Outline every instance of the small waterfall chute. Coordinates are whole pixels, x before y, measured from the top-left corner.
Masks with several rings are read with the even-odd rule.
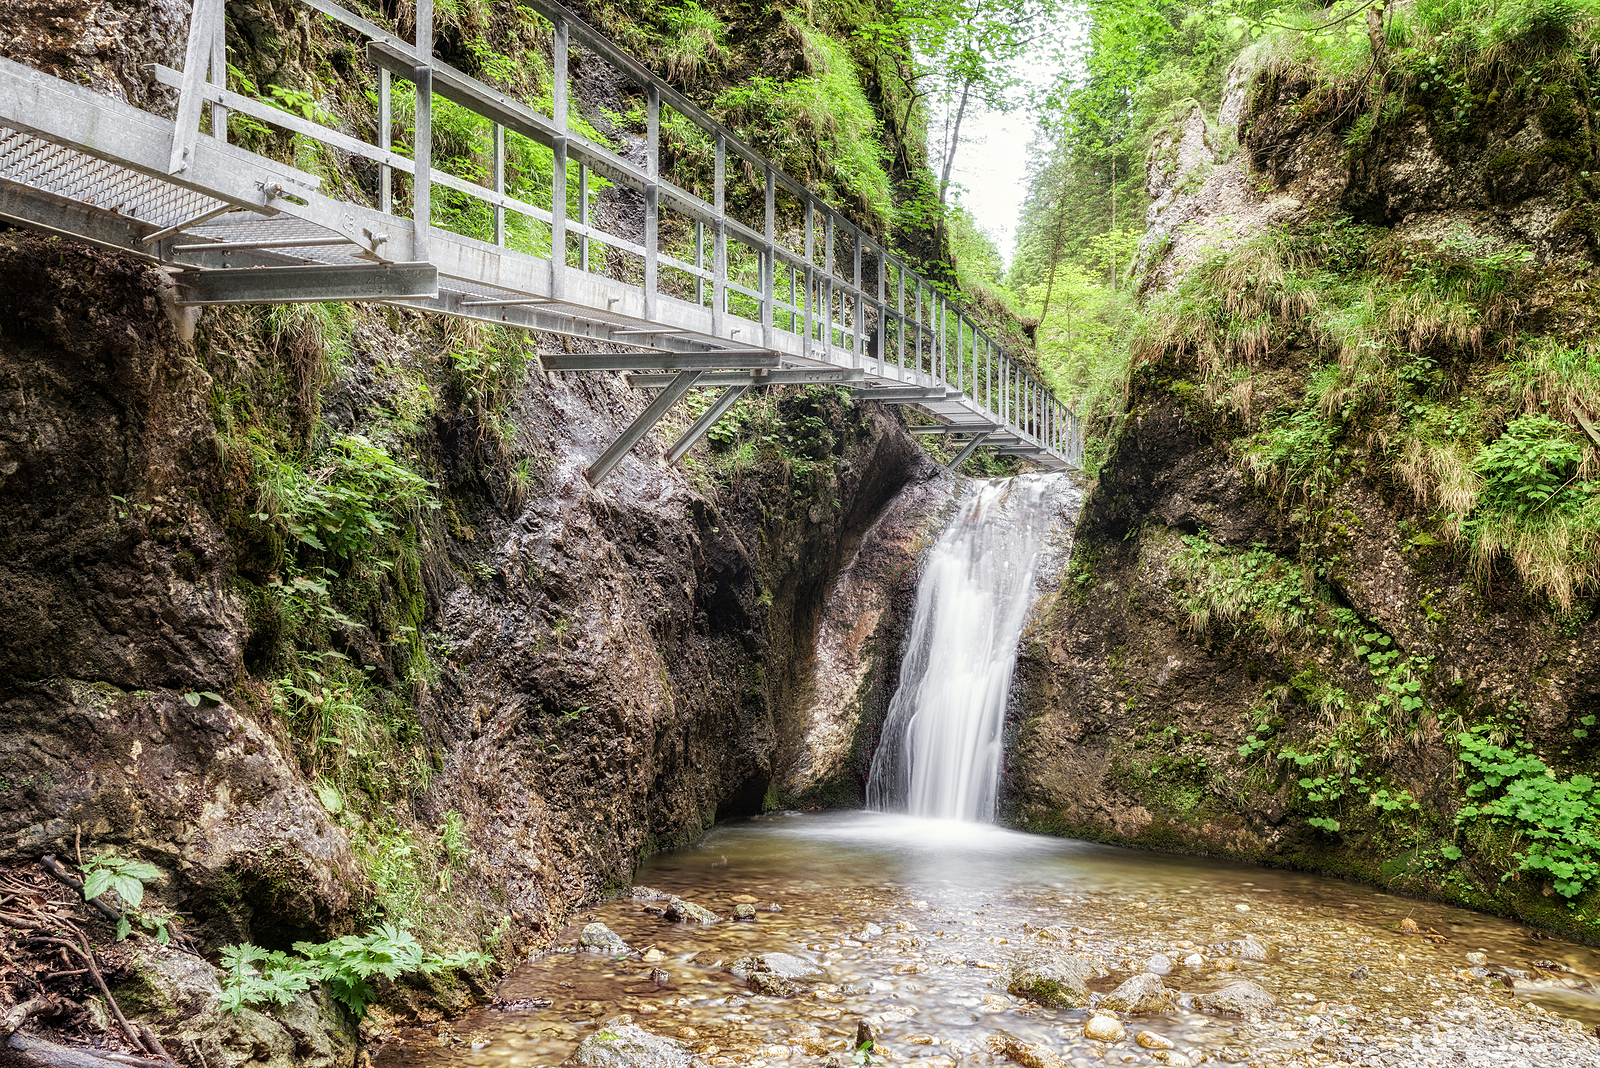
[[[1059,476],[1020,476],[977,484],[930,552],[918,588],[899,687],[893,696],[868,781],[869,808],[935,818],[993,821],[1003,746],[1005,708],[1015,667],[1017,646],[1032,604],[1037,567],[1058,510],[1051,506],[1052,491],[1068,484]]]

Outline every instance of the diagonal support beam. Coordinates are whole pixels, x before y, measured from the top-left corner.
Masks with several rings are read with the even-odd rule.
[[[181,306],[259,303],[277,304],[346,301],[371,301],[437,297],[437,270],[427,263],[261,267],[186,272],[175,281],[185,291]]]
[[[657,350],[619,353],[545,354],[540,357],[545,371],[673,371],[751,368],[776,368],[779,363],[779,355],[766,351],[746,351],[734,350],[693,353],[665,352]]]
[[[673,384],[662,391],[609,448],[584,473],[591,486],[598,486],[622,459],[663,416],[680,400],[702,375],[703,371],[691,370],[680,373]]]
[[[947,466],[947,470],[954,472],[972,455],[989,434],[986,433],[977,433]]]
[[[728,388],[713,404],[683,435],[672,447],[667,454],[667,462],[674,463],[681,459],[697,440],[713,427],[716,423],[750,387],[743,385],[736,385]]]

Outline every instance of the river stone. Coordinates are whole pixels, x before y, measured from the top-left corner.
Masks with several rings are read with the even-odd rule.
[[[1173,967],[1173,961],[1164,954],[1156,953],[1146,960],[1145,967],[1148,972],[1159,975],[1165,975],[1170,973]]]
[[[1085,1025],[1083,1033],[1086,1037],[1097,1041],[1109,1043],[1120,1041],[1126,1034],[1122,1024],[1114,1017],[1106,1015],[1093,1015]]]
[[[1238,958],[1240,960],[1256,962],[1264,962],[1277,958],[1278,952],[1276,948],[1253,935],[1247,935],[1240,939],[1222,944],[1213,948],[1216,952]]]
[[[1183,964],[1186,969],[1197,972],[1203,970],[1205,963],[1204,958],[1199,954],[1192,954],[1184,958]]]
[[[706,926],[720,922],[720,918],[709,910],[674,895],[668,900],[665,916],[670,921]]]
[[[742,957],[727,965],[727,970],[740,978],[746,978],[755,973],[767,973],[790,979],[804,978],[823,974],[823,969],[810,961],[787,953],[776,952]]]
[[[643,886],[636,886],[631,889],[630,899],[635,901],[650,902],[663,902],[670,901],[674,895]]]
[[[1174,1007],[1175,999],[1173,992],[1166,987],[1159,976],[1147,973],[1130,977],[1104,998],[1100,1007],[1111,1010],[1133,1014],[1152,1014],[1170,1011]]]
[[[1073,1008],[1085,1006],[1089,1001],[1088,981],[1108,974],[1094,960],[1058,952],[1045,951],[1013,964],[1007,988],[1009,993],[1049,1008]]]
[[[1250,980],[1237,980],[1216,991],[1201,995],[1197,1000],[1199,1007],[1208,1012],[1248,1017],[1264,1015],[1277,1005],[1276,997],[1264,988]]]
[[[598,1031],[585,1038],[564,1064],[578,1068],[702,1068],[704,1062],[691,1054],[688,1045],[678,1040],[655,1035],[633,1024],[631,1016],[623,1015],[604,1022]]]
[[[1169,1050],[1175,1048],[1175,1043],[1164,1036],[1151,1031],[1146,1030],[1138,1033],[1135,1037],[1136,1043],[1141,1047],[1154,1050]]]
[[[1026,1068],[1068,1068],[1070,1063],[1042,1044],[1025,1042],[1011,1035],[1000,1035],[991,1041],[990,1048],[996,1052],[1000,1052],[1009,1060]]]
[[[733,914],[734,919],[740,921],[754,921],[756,918],[756,911],[753,905],[746,903],[740,903],[735,906]]]
[[[598,952],[627,954],[631,950],[620,937],[603,924],[596,922],[585,926],[579,938],[579,943],[584,949]]]
[[[746,979],[749,988],[759,994],[771,997],[791,997],[801,992],[803,988],[801,984],[792,979],[771,972],[757,971],[749,974]]]

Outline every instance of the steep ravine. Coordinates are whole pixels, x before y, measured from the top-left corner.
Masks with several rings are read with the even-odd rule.
[[[1371,125],[1377,88],[1342,89],[1295,57],[1256,49],[1234,67],[1219,126],[1197,105],[1179,106],[1150,163],[1150,229],[1141,252],[1145,302],[1124,418],[1084,509],[1068,576],[1024,658],[1009,795],[1016,823],[1026,828],[1339,874],[1516,917],[1589,940],[1600,938],[1591,849],[1595,716],[1600,713],[1600,630],[1582,522],[1558,548],[1530,548],[1585,505],[1597,451],[1574,412],[1592,411],[1593,245],[1590,171],[1596,148],[1584,74],[1543,59],[1471,75],[1471,123],[1454,122],[1425,77],[1398,66],[1381,83],[1393,104]],[[1544,440],[1573,458],[1558,499],[1545,511],[1500,504],[1495,456],[1530,455]],[[1570,353],[1571,372],[1541,371],[1540,353]],[[1498,800],[1517,790],[1529,807]]]

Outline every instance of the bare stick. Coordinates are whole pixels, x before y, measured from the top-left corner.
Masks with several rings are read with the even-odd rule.
[[[66,871],[53,855],[45,855],[39,863],[58,881],[82,895],[83,882]],[[121,914],[99,898],[87,902],[113,922],[121,921]]]

